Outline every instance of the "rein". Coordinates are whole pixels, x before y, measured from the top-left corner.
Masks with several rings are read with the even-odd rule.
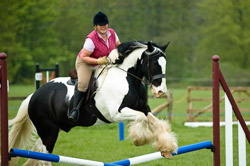
[[[137,79],[144,83],[146,85],[152,85],[150,84],[152,83],[148,84],[148,82],[131,73],[127,71],[126,70],[121,68],[117,66],[115,67],[127,73]]]
[[[153,58],[158,54],[160,53],[158,52],[154,55],[146,53],[147,57],[146,56],[147,60],[148,73],[148,77],[150,78],[146,79],[149,81],[146,81],[143,79],[129,72],[124,69],[120,68],[121,67],[115,66],[115,67],[125,72],[138,80],[142,82],[146,85],[148,86],[152,86],[152,82],[157,79],[161,78],[165,78],[166,77],[165,74],[161,74],[153,75],[152,77],[149,63],[150,58]],[[96,80],[98,79],[103,72],[111,63],[107,63],[109,64],[106,64],[104,68],[101,71],[96,78]],[[154,50],[153,54],[155,52]]]
[[[129,72],[124,69],[121,68],[117,66],[116,67],[121,70],[132,76],[137,79],[144,83],[144,84],[148,86],[152,86],[153,79],[154,80],[161,78],[165,78],[166,77],[165,74],[161,74],[153,75],[152,77],[150,68],[149,63],[149,59],[155,57],[158,53],[156,55],[152,55],[146,54],[147,55],[147,59],[148,75],[148,81],[146,81],[133,74]]]

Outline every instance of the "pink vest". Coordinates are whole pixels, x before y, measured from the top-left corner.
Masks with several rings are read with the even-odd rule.
[[[93,42],[95,46],[95,50],[94,51],[91,55],[91,57],[96,58],[96,59],[100,57],[107,56],[108,56],[111,51],[115,48],[116,40],[115,34],[114,30],[109,28],[108,30],[111,34],[108,39],[109,47],[109,49],[107,46],[104,40],[100,37],[99,36],[96,31],[97,30],[92,31],[87,37],[88,38],[90,38]]]

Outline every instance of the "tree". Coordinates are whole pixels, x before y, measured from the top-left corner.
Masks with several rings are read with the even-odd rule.
[[[122,1],[105,0],[101,1],[97,0],[86,1],[78,0],[58,0],[54,1],[44,0],[37,1],[29,0],[22,1],[6,0],[0,0],[0,10],[0,32],[1,36],[0,41],[0,51],[8,53],[8,76],[11,82],[15,82],[34,81],[34,73],[35,63],[39,62],[42,67],[54,66],[57,61],[60,65],[60,76],[67,76],[69,70],[75,67],[75,58],[82,47],[86,36],[93,30],[93,17],[97,12],[101,11],[107,14],[109,18],[111,28],[114,28],[122,42],[133,41],[153,41],[162,45],[170,41],[172,42],[166,52],[168,61],[167,70],[168,76],[181,78],[182,77],[209,77],[211,65],[211,58],[213,54],[219,54],[222,58],[227,67],[229,72],[235,70],[229,66],[237,67],[241,71],[247,71],[250,67],[249,49],[250,39],[250,33],[248,17],[250,16],[250,2],[238,0],[194,0],[190,1],[184,0],[170,0],[166,1],[158,0],[144,0]]]
[[[200,13],[203,17],[203,21],[200,31],[203,37],[199,43],[198,50],[203,50],[196,53],[202,55],[201,58],[204,58],[208,52],[211,56],[214,53],[218,54],[223,57],[223,61],[229,62],[233,65],[239,66],[242,68],[250,68],[250,61],[249,56],[250,48],[248,47],[250,44],[250,30],[249,28],[250,24],[249,20],[250,8],[250,1],[230,0],[223,0],[219,1],[215,0],[203,0],[199,5],[200,9]],[[212,54],[211,50],[215,51]]]

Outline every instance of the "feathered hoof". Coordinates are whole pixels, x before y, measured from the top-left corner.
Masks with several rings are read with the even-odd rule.
[[[153,139],[153,135],[151,136],[150,136],[146,138],[142,138],[138,139],[138,136],[136,139],[132,139],[132,140],[134,144],[134,145],[139,146],[141,146],[146,145],[151,143]]]
[[[140,146],[149,144],[153,141],[154,137],[153,133],[149,130],[148,125],[148,123],[142,122],[142,123],[135,121],[134,121],[130,123],[129,133],[129,137],[131,138],[133,142],[136,146]]]
[[[166,158],[170,159],[174,156],[172,156],[173,151],[175,153],[177,153],[178,148],[177,141],[177,140],[174,133],[170,132],[172,133],[161,133],[158,135],[157,136],[155,143],[154,142],[153,146],[156,150],[160,151],[162,156]]]
[[[161,154],[164,158],[171,159],[173,158],[173,156],[171,152],[161,152]]]

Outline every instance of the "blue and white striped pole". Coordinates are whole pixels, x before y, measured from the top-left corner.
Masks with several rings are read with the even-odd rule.
[[[154,153],[148,154],[131,158],[119,161],[114,162],[111,164],[115,164],[124,166],[128,166],[133,165],[150,161],[159,159],[164,158],[161,154],[161,152],[156,152]],[[177,155],[176,153],[172,153],[173,156],[194,151],[204,149],[210,149],[214,146],[213,145],[211,141],[206,141],[198,143],[197,143],[180,147],[178,148]]]
[[[10,153],[11,157],[15,157],[17,156],[22,157],[35,159],[40,160],[49,161],[51,162],[60,163],[72,165],[89,166],[119,166],[116,164],[112,164],[101,162],[89,160],[76,158],[69,157],[56,155],[44,153],[37,152],[25,150],[15,149],[11,149]]]
[[[95,166],[128,166],[146,162],[154,160],[164,158],[161,156],[161,152],[157,152],[140,156],[135,157],[111,163],[107,163],[89,160],[69,157],[56,155],[49,154],[30,151],[17,149],[11,149],[10,156],[14,157],[18,156],[23,157],[35,159],[48,161],[52,162],[68,164],[73,165]],[[214,146],[213,145],[211,141],[206,141],[198,143],[197,143],[180,147],[178,148],[177,155],[176,153],[172,153],[173,156],[198,150],[205,149],[210,149]]]

